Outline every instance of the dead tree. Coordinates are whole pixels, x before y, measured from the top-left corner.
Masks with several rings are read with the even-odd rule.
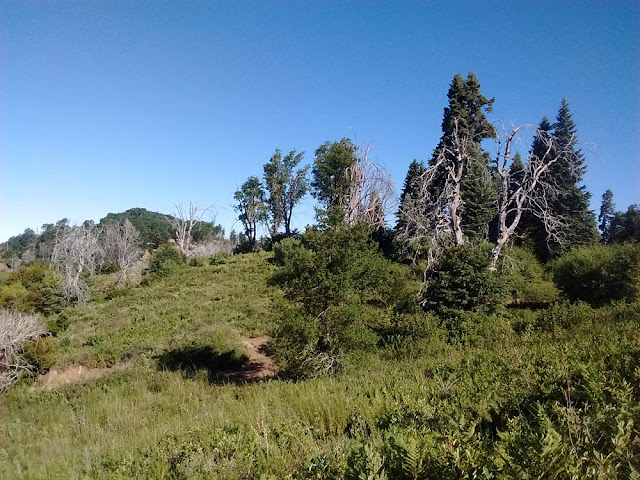
[[[548,240],[552,239],[561,245],[565,243],[564,233],[568,223],[566,218],[553,214],[549,203],[558,195],[559,189],[553,178],[548,174],[551,166],[571,154],[570,147],[562,149],[552,137],[530,125],[522,125],[506,132],[503,125],[502,133],[499,137],[495,165],[500,182],[499,189],[497,220],[497,243],[491,251],[491,269],[494,271],[503,248],[515,234],[523,214],[528,211],[541,220],[545,227]],[[534,129],[539,143],[544,146],[542,153],[537,155],[531,150],[519,179],[515,180],[514,173],[510,167],[513,144],[518,138],[518,133],[525,129]],[[568,146],[574,142],[566,142]]]
[[[369,160],[370,145],[357,145],[356,150],[356,157],[351,166],[347,169],[346,174],[349,181],[349,189],[344,203],[346,210],[346,220],[348,225],[352,226],[360,222],[365,222],[374,227],[385,227],[385,215],[395,198],[394,183],[392,177],[384,168]]]
[[[52,255],[52,263],[57,266],[64,276],[63,293],[67,301],[75,299],[80,303],[87,303],[90,299],[89,289],[83,277],[84,273],[93,274],[102,259],[103,251],[99,241],[99,230],[94,226],[75,226],[58,233]]]
[[[177,245],[183,254],[187,254],[190,247],[192,236],[192,231],[195,224],[200,221],[204,215],[211,207],[204,208],[200,207],[198,203],[194,203],[190,202],[187,210],[182,204],[177,204],[175,207],[174,215],[165,217],[175,231]]]
[[[33,315],[13,310],[0,310],[0,391],[5,391],[22,376],[27,373],[31,372],[32,368],[23,356],[23,349],[27,341],[34,340],[46,334],[47,330],[43,324]]]
[[[455,245],[461,245],[465,242],[462,224],[462,212],[464,205],[461,192],[463,176],[468,167],[471,156],[472,141],[459,133],[458,122],[456,118],[450,145],[443,145],[428,170],[416,180],[415,193],[402,207],[402,214],[405,221],[402,229],[399,233],[399,239],[412,252],[414,261],[425,254],[430,267],[436,260],[443,244],[450,240]]]
[[[104,229],[104,235],[103,240],[105,260],[115,266],[119,269],[116,282],[116,288],[121,289],[125,287],[128,279],[142,253],[140,246],[140,234],[127,218],[123,222],[108,224]]]

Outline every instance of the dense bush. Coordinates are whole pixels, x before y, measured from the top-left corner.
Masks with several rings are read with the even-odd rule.
[[[429,273],[426,287],[423,292],[423,304],[426,310],[434,312],[444,318],[455,317],[458,311],[472,311],[489,310],[503,301],[505,288],[502,277],[494,272],[489,271],[489,260],[488,256],[489,248],[486,244],[476,245],[465,244],[460,246],[445,248],[440,257]]]
[[[158,276],[165,276],[169,274],[173,268],[184,263],[184,258],[179,250],[169,243],[166,243],[152,253],[149,263],[148,271]]]
[[[286,298],[294,304],[293,308],[283,307],[280,321],[275,334],[276,352],[285,373],[294,376],[302,376],[334,371],[340,365],[345,355],[375,346],[379,338],[377,330],[383,329],[388,322],[387,314],[396,306],[400,307],[412,303],[405,300],[411,296],[411,284],[406,278],[406,273],[386,260],[379,251],[377,243],[372,241],[369,227],[361,225],[350,229],[341,228],[324,231],[310,229],[299,239],[285,239],[274,246],[274,262],[280,267],[271,282],[282,286]]]
[[[552,303],[558,299],[559,291],[533,253],[520,248],[512,248],[505,252],[500,268],[500,272],[504,277],[506,291],[510,294],[510,303],[527,305]]]
[[[616,300],[633,301],[638,298],[640,291],[640,245],[632,243],[607,246],[599,245],[578,248],[562,256],[552,265],[554,281],[566,296],[573,301],[582,300],[594,306],[601,306]]]
[[[64,301],[60,286],[60,280],[58,274],[42,263],[35,263],[29,266],[23,266],[9,275],[6,285],[0,286],[0,308],[11,308],[26,312],[36,311],[47,315],[58,312],[62,309]]]
[[[33,367],[33,373],[38,374],[45,373],[56,364],[56,351],[54,346],[49,337],[40,337],[26,342],[24,346],[24,357],[27,363]]]

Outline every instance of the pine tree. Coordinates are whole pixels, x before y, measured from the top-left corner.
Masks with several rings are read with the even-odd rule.
[[[576,149],[576,128],[567,101],[563,98],[555,123],[553,137],[559,149],[571,152],[554,165],[550,170],[549,175],[552,175],[560,190],[559,194],[553,199],[552,206],[554,214],[561,215],[567,220],[568,224],[565,249],[595,243],[598,237],[596,226],[595,215],[589,208],[591,195],[582,183],[586,168],[584,157],[579,149]],[[562,248],[558,244],[550,243],[550,253],[554,255],[562,252]]]
[[[605,244],[609,244],[611,239],[611,222],[615,215],[615,206],[613,202],[613,192],[609,188],[602,196],[602,200],[598,219],[600,232],[601,232],[601,241]]]
[[[415,188],[417,179],[426,172],[426,168],[423,162],[418,162],[415,158],[411,163],[404,181],[403,189],[400,198],[400,208],[398,212],[398,217],[396,225],[396,230],[399,230],[404,227],[405,223],[403,215],[403,209],[405,209],[415,196]]]
[[[564,244],[550,239],[543,223],[531,213],[524,216],[519,228],[520,232],[525,238],[524,243],[533,248],[540,260],[546,261],[573,247],[596,243],[598,236],[596,226],[595,215],[589,208],[591,194],[581,185],[586,169],[584,158],[580,150],[576,148],[577,139],[575,123],[571,115],[567,101],[563,98],[555,122],[552,126],[545,115],[539,127],[539,133],[532,145],[532,155],[539,157],[545,154],[546,146],[544,139],[551,136],[558,151],[570,152],[561,156],[545,174],[556,186],[557,192],[553,197],[548,199],[551,215],[563,218],[567,224],[564,233]]]
[[[480,94],[480,85],[474,73],[470,72],[465,81],[459,73],[455,75],[448,92],[449,104],[445,109],[442,125],[443,135],[429,163],[431,167],[443,150],[452,147],[455,134],[471,142],[470,149],[471,153],[467,168],[463,174],[462,187],[462,199],[464,204],[462,216],[462,223],[464,234],[473,239],[479,238],[484,234],[486,227],[495,211],[496,192],[489,173],[488,158],[480,145],[481,140],[496,137],[495,129],[484,114],[491,112],[494,99],[489,99]],[[434,181],[433,188],[437,190],[440,186]],[[433,198],[437,197],[437,192],[433,191]]]

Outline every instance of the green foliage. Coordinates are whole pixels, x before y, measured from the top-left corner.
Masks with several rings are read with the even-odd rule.
[[[189,265],[193,267],[200,267],[204,266],[205,263],[203,258],[201,257],[192,257],[189,262]]]
[[[601,239],[602,243],[607,244],[611,242],[611,223],[616,213],[613,201],[613,192],[609,189],[607,189],[602,197],[600,212],[598,217],[599,227],[601,234]]]
[[[504,252],[502,263],[500,267],[500,273],[504,276],[505,288],[511,295],[510,303],[514,304],[535,305],[552,303],[558,299],[559,291],[534,255],[525,249],[515,247]]]
[[[184,259],[182,253],[172,245],[168,243],[166,243],[152,253],[149,263],[149,272],[161,277],[162,276],[166,276],[171,272],[173,268],[184,263]]]
[[[35,311],[47,315],[59,312],[65,303],[60,287],[60,280],[58,274],[42,263],[38,262],[28,266],[23,266],[9,275],[6,285],[0,287],[0,308],[12,308],[26,312]]]
[[[489,246],[485,244],[477,245],[466,244],[458,247],[448,247],[444,249],[438,261],[430,271],[426,286],[422,294],[425,309],[434,312],[443,317],[455,317],[457,310],[468,311],[479,311],[490,310],[502,302],[504,295],[504,286],[501,276],[489,271]]]
[[[610,242],[615,243],[622,243],[630,241],[640,242],[640,208],[636,204],[629,206],[626,212],[617,212],[611,220],[610,229]]]
[[[221,251],[209,257],[209,265],[222,265],[226,263],[229,259],[231,256],[228,252],[224,251]]]
[[[284,308],[275,337],[276,350],[286,374],[297,377],[332,372],[338,368],[345,354],[372,348],[378,341],[376,330],[385,324],[385,311],[407,296],[404,283],[394,280],[394,276],[399,274],[381,254],[376,243],[372,241],[370,229],[363,224],[353,228],[338,228],[325,231],[309,229],[300,239],[285,239],[274,246],[274,262],[281,267],[272,278],[272,282],[282,286],[286,298],[295,304],[295,308]]]
[[[640,291],[640,245],[630,243],[608,246],[598,245],[577,248],[561,257],[552,265],[554,281],[567,297],[574,301],[581,300],[595,306],[605,305],[616,300],[633,301],[638,298]]]
[[[471,141],[469,145],[470,157],[467,167],[463,173],[461,192],[462,199],[465,205],[462,215],[462,226],[466,235],[476,240],[481,238],[488,223],[494,214],[497,192],[490,178],[488,168],[488,156],[481,146],[482,140],[495,137],[495,129],[486,117],[485,113],[491,113],[494,100],[480,94],[480,84],[474,73],[470,72],[465,80],[459,73],[454,76],[448,92],[449,105],[444,109],[442,125],[442,136],[429,163],[431,167],[444,149],[453,150],[454,134]],[[431,187],[433,199],[438,197],[437,193],[442,187],[441,182],[435,181]],[[450,159],[455,163],[457,159]]]
[[[313,178],[311,183],[312,194],[324,208],[318,209],[316,213],[318,220],[322,223],[328,225],[340,225],[344,220],[344,207],[343,203],[349,188],[349,179],[345,173],[355,160],[355,147],[349,139],[344,138],[339,142],[326,142],[316,149],[312,172]]]
[[[157,212],[149,211],[143,208],[133,208],[121,213],[110,213],[105,217],[100,220],[100,224],[104,225],[108,223],[119,223],[127,218],[140,234],[140,238],[142,246],[150,249],[157,248],[173,237],[174,233],[165,215]]]
[[[234,198],[236,202],[235,209],[239,214],[238,218],[243,224],[248,242],[248,251],[255,250],[257,237],[257,225],[267,219],[267,208],[264,190],[260,181],[257,177],[251,175],[234,194]]]
[[[303,158],[305,153],[296,153],[295,149],[290,151],[283,159],[280,149],[276,149],[268,164],[264,164],[264,178],[269,197],[267,201],[272,227],[272,235],[278,235],[280,225],[284,225],[286,235],[291,234],[291,222],[294,208],[302,199],[309,189],[307,176],[309,165],[294,171]]]
[[[56,348],[49,337],[41,337],[34,340],[29,341],[25,343],[23,353],[28,364],[34,367],[33,374],[40,374],[45,373],[56,364]]]

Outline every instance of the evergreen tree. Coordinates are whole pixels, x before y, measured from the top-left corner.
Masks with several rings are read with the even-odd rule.
[[[459,73],[455,75],[448,92],[449,104],[444,110],[442,129],[443,135],[428,165],[433,166],[443,150],[452,148],[455,134],[471,142],[469,148],[471,153],[467,168],[463,173],[462,188],[462,198],[464,205],[462,216],[462,224],[465,234],[473,239],[481,238],[495,211],[496,191],[489,174],[489,158],[480,145],[482,140],[496,137],[495,129],[484,114],[491,112],[494,99],[488,99],[480,93],[480,83],[471,71],[465,81]],[[432,196],[437,197],[438,182],[434,182]]]
[[[531,154],[538,157],[545,155],[546,149],[546,140],[550,135],[557,150],[549,155],[556,156],[558,151],[566,152],[546,172],[546,177],[555,184],[557,191],[553,198],[548,198],[550,214],[563,219],[568,223],[564,233],[565,241],[563,245],[549,238],[543,222],[529,212],[524,216],[519,228],[520,232],[525,238],[524,243],[529,245],[536,253],[539,259],[545,261],[560,254],[565,250],[576,246],[594,244],[598,238],[595,215],[589,208],[591,194],[581,184],[586,168],[583,155],[576,147],[577,140],[575,123],[570,113],[567,101],[563,99],[555,122],[552,126],[545,116],[539,127],[539,135],[534,139]]]
[[[601,242],[608,245],[610,242],[611,230],[610,232],[611,222],[615,215],[615,207],[613,201],[613,192],[608,188],[603,195],[600,209],[600,213],[598,218],[601,235]]]
[[[415,191],[417,179],[426,172],[426,168],[423,162],[418,162],[415,158],[411,163],[404,181],[403,189],[400,198],[400,207],[397,220],[396,229],[398,230],[404,227],[405,223],[403,216],[403,209],[407,208],[408,204],[415,198],[416,191]]]
[[[348,196],[350,182],[347,176],[347,170],[355,160],[356,150],[350,139],[344,138],[339,142],[325,142],[316,151],[312,172],[313,178],[311,183],[312,194],[324,208],[316,208],[316,217],[322,223],[330,225],[339,225],[344,221],[345,209],[346,207],[344,203]]]
[[[633,241],[640,242],[640,207],[635,204],[634,205],[630,205],[625,213],[617,212],[611,221],[610,230],[610,243],[621,243],[629,241]]]
[[[575,123],[570,113],[567,101],[563,98],[555,123],[553,136],[557,146],[561,151],[570,151],[551,167],[548,174],[553,176],[554,180],[559,188],[560,192],[552,201],[552,209],[554,214],[563,216],[569,224],[566,233],[566,248],[592,244],[596,242],[598,237],[596,226],[595,215],[589,208],[591,195],[582,183],[586,167],[582,153],[576,147],[577,140]],[[553,255],[561,253],[560,245],[550,242],[550,253]]]

